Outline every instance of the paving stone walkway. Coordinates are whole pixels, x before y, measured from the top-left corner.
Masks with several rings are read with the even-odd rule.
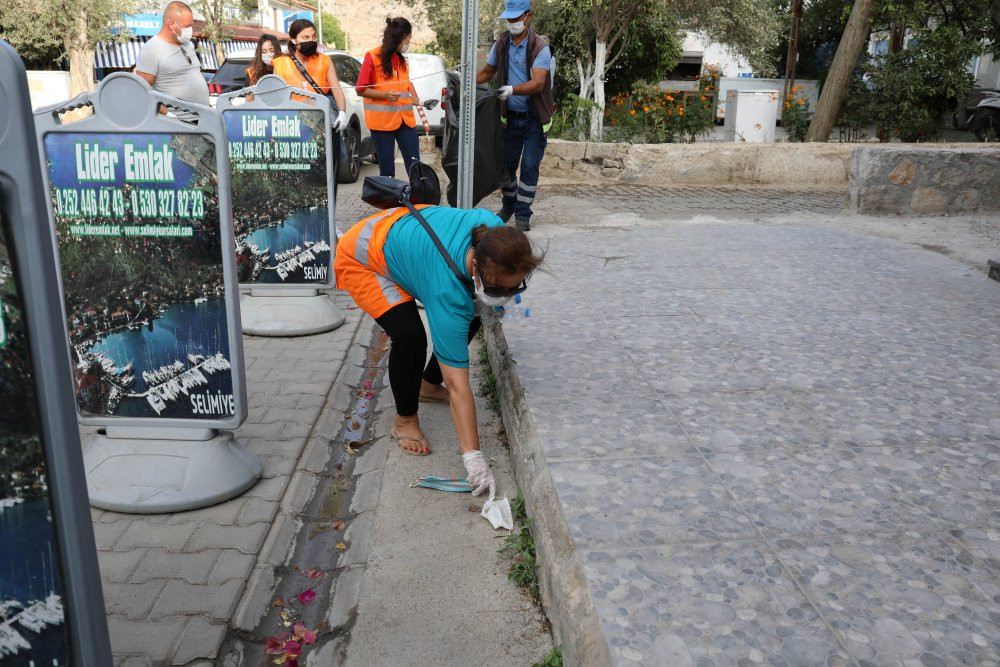
[[[348,320],[333,332],[300,338],[244,337],[248,398],[248,419],[234,434],[263,463],[263,479],[238,498],[203,510],[161,515],[130,515],[91,509],[112,647],[117,665],[212,665],[232,623],[239,628],[238,606],[258,577],[257,568],[269,568],[268,560],[282,560],[289,544],[265,545],[265,540],[279,517],[302,511],[295,494],[285,499],[289,481],[299,468],[310,466],[308,458],[302,456],[309,441],[324,449],[343,421],[339,411],[325,415],[321,410],[329,395],[338,395],[335,381],[361,325],[372,325],[344,294],[334,294],[335,302]],[[88,432],[83,432],[83,443],[87,446]]]
[[[503,326],[529,411],[613,659],[617,665],[1000,665],[1000,284],[951,259],[915,246],[829,228],[753,224],[755,202],[732,206],[749,212],[740,219],[692,225],[672,215],[668,196],[642,204],[656,223],[638,219],[624,199],[605,200],[602,192],[567,190],[539,199],[543,217],[531,234],[548,248],[548,273],[537,272],[525,297],[533,316]],[[829,200],[806,197],[781,209],[824,210]]]

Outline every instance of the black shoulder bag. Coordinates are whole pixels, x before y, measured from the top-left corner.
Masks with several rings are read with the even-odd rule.
[[[418,204],[427,203],[438,203],[440,199],[440,186],[436,175],[430,167],[417,161],[410,168],[410,183],[386,176],[369,176],[364,179],[361,197],[363,201],[383,210],[403,204],[421,224],[458,280],[467,290],[471,298],[475,299],[475,286],[473,280],[464,275],[429,224],[416,207],[413,200]]]

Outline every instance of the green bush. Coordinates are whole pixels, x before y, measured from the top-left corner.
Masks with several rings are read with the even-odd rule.
[[[639,141],[647,143],[694,143],[699,136],[707,133],[714,125],[719,74],[717,68],[708,65],[702,73],[697,91],[661,91],[657,86],[641,83],[634,85],[630,91],[612,97],[608,106],[605,126],[606,138],[612,141]]]
[[[812,115],[809,103],[802,94],[802,88],[793,85],[789,89],[783,104],[781,119],[782,127],[786,130],[788,142],[804,142],[811,120]]]

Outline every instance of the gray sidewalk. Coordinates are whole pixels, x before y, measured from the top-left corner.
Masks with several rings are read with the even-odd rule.
[[[636,189],[549,189],[542,191],[531,237],[548,247],[548,272],[537,272],[525,297],[533,316],[493,334],[494,366],[508,369],[504,416],[536,525],[549,525],[546,604],[569,664],[665,665],[929,665],[1000,664],[1000,284],[986,279],[982,256],[1000,257],[997,219],[857,219],[838,213],[835,195],[800,193],[791,198],[758,189],[703,191],[701,197],[681,190],[646,188],[643,202],[629,197]],[[893,239],[919,237],[922,246]]]

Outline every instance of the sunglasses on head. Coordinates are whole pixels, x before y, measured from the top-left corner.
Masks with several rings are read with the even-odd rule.
[[[526,275],[519,285],[513,287],[509,287],[487,283],[486,279],[481,272],[478,272],[480,281],[482,285],[484,293],[488,296],[500,298],[508,298],[524,292],[527,288],[527,281],[528,275]],[[475,256],[477,266],[482,266],[482,264],[476,251]]]

